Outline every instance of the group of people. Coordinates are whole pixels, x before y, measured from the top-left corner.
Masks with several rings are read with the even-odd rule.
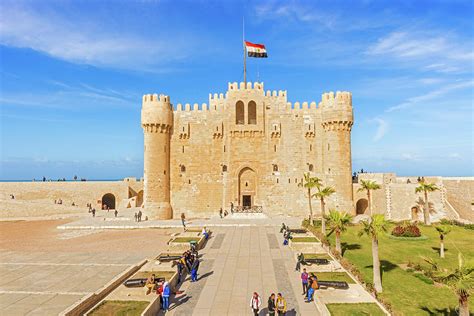
[[[136,222],[141,222],[142,220],[142,211],[140,210],[134,214],[135,223]]]
[[[287,304],[285,298],[279,292],[276,297],[273,292],[268,299],[267,304],[268,313],[270,316],[275,315],[286,315],[287,309]],[[255,316],[259,315],[260,308],[262,304],[261,298],[257,292],[254,292],[250,301],[250,306]]]
[[[292,239],[291,232],[288,226],[287,226],[283,223],[282,222],[282,226],[280,230],[280,233],[283,233],[284,241],[283,240],[283,245],[287,245],[289,244],[289,240]]]
[[[301,274],[301,278],[303,291],[303,295],[305,295],[306,296],[305,301],[308,303],[312,301],[313,301],[315,291],[319,288],[317,277],[317,276],[312,273],[310,276],[307,272],[305,268],[304,268],[302,273]]]
[[[182,280],[183,275],[185,271],[191,275],[191,282],[196,282],[198,279],[198,273],[200,262],[196,248],[192,248],[183,253],[183,254],[179,260],[173,262],[173,266],[177,266],[177,270],[178,278],[177,283],[180,284]]]
[[[167,282],[165,278],[163,281],[159,282],[156,278],[155,274],[152,274],[147,280],[145,284],[145,286],[147,289],[146,295],[149,295],[152,291],[156,291],[157,295],[161,298],[160,299],[161,306],[164,311],[168,311],[169,309],[169,299],[171,292],[171,288],[169,282]]]
[[[222,207],[221,207],[219,211],[220,218],[222,219],[222,218],[227,216],[228,214],[227,210],[223,210]]]

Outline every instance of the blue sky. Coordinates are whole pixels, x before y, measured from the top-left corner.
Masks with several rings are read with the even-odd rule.
[[[76,175],[90,179],[116,179],[128,176],[141,176],[143,168],[143,136],[140,124],[141,96],[146,93],[164,93],[170,95],[173,103],[207,103],[208,93],[225,92],[228,81],[242,81],[242,17],[245,16],[246,40],[266,44],[269,58],[248,61],[248,80],[257,81],[257,72],[268,90],[288,90],[289,102],[318,100],[325,91],[345,90],[353,92],[355,120],[352,136],[353,168],[379,172],[395,172],[400,175],[430,175],[473,176],[473,87],[473,1],[244,1],[3,1],[0,5],[0,54],[1,160],[0,179],[70,178]]]

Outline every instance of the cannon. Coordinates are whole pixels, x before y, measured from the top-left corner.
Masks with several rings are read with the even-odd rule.
[[[304,257],[303,262],[303,264],[307,265],[308,264],[325,265],[330,263],[331,262],[327,259],[323,258],[317,258],[305,259]]]
[[[139,287],[144,287],[147,281],[147,279],[145,278],[139,278],[135,279],[130,279],[124,282],[123,285],[127,287],[134,287],[132,288]],[[162,278],[155,278],[155,284],[165,281],[165,278],[161,277]]]
[[[159,255],[157,258],[158,261],[163,262],[169,262],[173,261],[178,260],[181,258],[181,255],[172,255],[166,254],[164,255]]]
[[[288,230],[292,233],[299,234],[303,234],[307,233],[307,230],[305,229],[290,229]]]
[[[337,289],[348,289],[349,287],[348,283],[344,281],[318,281],[318,285],[321,287],[331,287]]]

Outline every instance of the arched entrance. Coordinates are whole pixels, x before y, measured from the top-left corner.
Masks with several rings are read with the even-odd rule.
[[[107,206],[109,209],[115,209],[116,205],[116,199],[114,195],[110,193],[104,194],[101,200],[102,202],[102,208],[107,210]],[[105,204],[105,208],[104,207]]]
[[[356,214],[365,214],[366,211],[368,207],[368,200],[363,198],[364,199],[359,199],[356,204]]]
[[[136,200],[136,205],[137,207],[141,207],[143,203],[143,192],[144,194],[143,190],[142,190],[138,192]]]
[[[257,179],[255,171],[253,169],[246,167],[241,170],[239,174],[239,205],[245,208],[250,208],[255,205],[255,200],[257,184]]]

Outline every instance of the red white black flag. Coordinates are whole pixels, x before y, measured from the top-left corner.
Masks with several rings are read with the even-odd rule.
[[[246,41],[245,40],[245,45],[247,53],[248,53],[248,57],[264,58],[268,58],[267,53],[265,46],[262,44],[256,44]]]

